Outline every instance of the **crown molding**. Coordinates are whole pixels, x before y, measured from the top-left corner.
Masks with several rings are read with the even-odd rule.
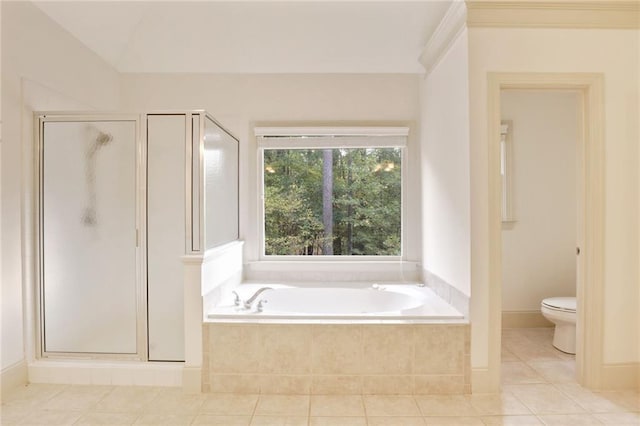
[[[454,42],[466,27],[467,15],[467,8],[464,0],[452,2],[440,23],[426,44],[420,56],[419,60],[425,69],[428,75],[439,62]]]
[[[467,27],[474,27],[563,28],[588,29],[640,29],[640,2],[636,1],[603,0],[595,1],[495,1],[473,0],[467,0]]]

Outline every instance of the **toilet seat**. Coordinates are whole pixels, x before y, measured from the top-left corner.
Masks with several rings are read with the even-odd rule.
[[[551,310],[572,313],[576,313],[576,307],[577,303],[575,297],[551,297],[543,300],[541,304],[544,307]]]

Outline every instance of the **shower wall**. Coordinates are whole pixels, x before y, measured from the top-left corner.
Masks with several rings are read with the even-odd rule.
[[[149,360],[179,361],[184,359],[183,330],[184,326],[183,311],[182,264],[180,260],[187,250],[186,220],[185,206],[186,194],[185,175],[187,118],[185,114],[147,116],[147,251],[148,335]]]
[[[238,184],[239,180],[238,169],[238,143],[234,138],[224,131],[214,122],[209,118],[205,118],[203,142],[204,154],[203,158],[205,187],[205,246],[207,250],[235,240],[239,238]]]

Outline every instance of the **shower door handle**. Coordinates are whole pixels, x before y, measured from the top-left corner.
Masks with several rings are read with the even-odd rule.
[[[576,255],[580,255],[581,252],[580,247],[576,247]]]

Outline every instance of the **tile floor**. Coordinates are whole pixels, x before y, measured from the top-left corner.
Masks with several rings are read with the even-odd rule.
[[[219,394],[185,395],[179,389],[107,386],[79,386],[32,384],[4,396],[0,415],[2,425],[210,425],[336,426],[491,425],[640,425],[640,395],[633,392],[591,392],[580,387],[573,378],[574,358],[556,351],[551,345],[551,329],[511,329],[503,332],[503,393],[494,395],[379,396],[375,395],[331,396],[305,395],[231,395]]]

